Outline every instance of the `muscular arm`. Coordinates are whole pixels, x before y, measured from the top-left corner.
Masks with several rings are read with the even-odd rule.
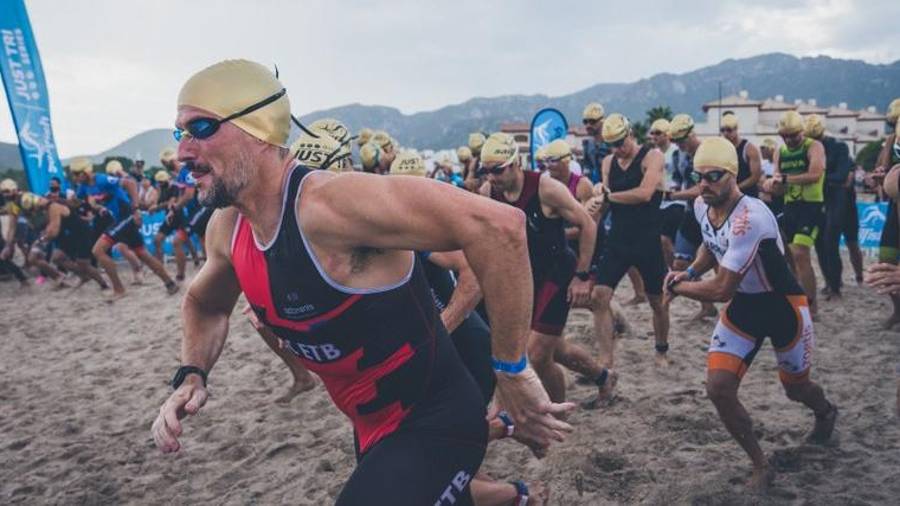
[[[579,181],[576,190],[576,199],[581,203],[583,207],[586,207],[587,203],[593,196],[593,187],[590,181],[587,177],[582,177]],[[578,227],[570,226],[565,229],[566,239],[569,240],[577,240],[580,234],[580,230]]]
[[[131,200],[131,205],[132,209],[138,209],[139,203],[139,199],[136,182],[130,178],[121,178],[119,183],[122,188],[126,191],[128,195]]]
[[[809,162],[808,170],[806,172],[799,174],[788,175],[787,182],[791,184],[811,184],[817,182],[823,174],[825,169],[825,155],[823,145],[816,140],[810,147],[808,152]]]
[[[63,208],[55,205],[50,205],[48,209],[48,221],[42,234],[43,240],[48,241],[55,239],[59,234],[60,231]]]
[[[715,256],[709,250],[705,244],[703,244],[698,251],[697,257],[691,265],[690,267],[695,271],[698,277],[715,267],[717,263]]]
[[[238,282],[230,261],[230,234],[234,221],[235,211],[230,210],[215,212],[210,220],[206,240],[208,259],[192,281],[182,304],[182,316],[184,332],[181,354],[182,364],[198,366],[208,372],[212,368],[219,356],[226,340],[229,317],[241,292]],[[188,380],[200,379],[193,375],[189,375]]]
[[[761,156],[758,147],[752,144],[748,143],[746,147],[746,152],[747,160],[750,166],[751,173],[749,177],[738,185],[742,191],[755,188],[758,184],[762,175],[761,162]]]
[[[432,180],[401,176],[383,178],[367,174],[344,174],[339,178],[323,173],[313,173],[305,184],[300,214],[318,218],[303,222],[304,231],[313,243],[336,252],[348,252],[363,247],[393,250],[446,251],[462,249],[484,293],[492,329],[494,355],[501,360],[516,362],[523,356],[530,321],[533,292],[525,233],[524,214],[519,210]],[[504,261],[496,262],[497,252],[504,252]]]
[[[195,193],[196,189],[192,186],[185,186],[183,191],[174,204],[176,209],[182,209],[190,200],[194,198]]]
[[[475,308],[481,299],[481,290],[477,280],[464,255],[460,250],[450,252],[434,252],[429,255],[428,260],[442,268],[457,272],[457,283],[452,295],[441,315],[443,323],[448,332],[453,332]]]
[[[881,167],[887,169],[890,165],[892,147],[896,140],[896,134],[891,134],[893,135],[887,136],[882,146],[876,161],[875,167]]]
[[[691,281],[684,281],[679,283],[673,287],[673,292],[678,295],[705,302],[727,302],[732,298],[744,275],[720,266],[715,277],[707,280]],[[708,256],[712,256],[704,246],[700,251],[706,251]]]
[[[540,179],[539,196],[542,204],[552,208],[553,212],[579,229],[578,239],[579,243],[579,253],[576,267],[577,271],[589,271],[596,241],[596,224],[585,209],[571,194],[566,186],[551,177],[546,175]]]
[[[650,201],[657,190],[663,177],[664,165],[664,157],[660,151],[656,149],[651,149],[645,156],[643,162],[644,174],[641,183],[638,187],[628,190],[608,194],[608,199],[612,202],[629,205],[634,205],[646,203]]]

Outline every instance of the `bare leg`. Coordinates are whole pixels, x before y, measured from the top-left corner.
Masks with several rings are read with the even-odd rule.
[[[109,287],[99,271],[91,265],[90,261],[86,259],[80,259],[75,262],[77,272],[80,271],[82,276],[86,276],[91,279],[97,282],[101,289],[107,289]]]
[[[668,306],[662,303],[662,295],[648,295],[651,308],[653,312],[653,324],[656,348],[655,359],[657,366],[664,367],[669,365],[669,361],[667,355],[669,326],[670,324]],[[667,351],[660,352],[661,348]]]
[[[565,401],[565,378],[563,370],[554,359],[555,350],[562,337],[543,334],[532,330],[529,336],[527,348],[529,359],[533,368],[543,384],[552,402],[559,403]]]
[[[737,392],[740,385],[740,378],[735,374],[729,371],[717,369],[707,371],[707,392],[727,430],[750,457],[753,467],[753,473],[749,486],[757,492],[764,492],[771,484],[774,479],[774,472],[769,465],[765,456],[752,429],[752,421],[745,409],[738,399]]]
[[[289,350],[282,347],[279,339],[268,327],[262,327],[257,328],[258,333],[266,344],[282,361],[289,369],[293,378],[293,383],[286,393],[283,394],[276,399],[277,403],[287,403],[300,394],[315,387],[316,383],[315,377],[305,368],[300,360]]]
[[[642,278],[639,272],[636,268],[632,267],[628,269],[627,273],[634,289],[634,297],[625,303],[626,306],[638,305],[647,301],[647,296]]]
[[[574,343],[568,341],[563,337],[559,337],[554,354],[554,358],[557,363],[570,370],[580,374],[591,380],[598,388],[598,396],[582,406],[592,408],[597,407],[599,403],[606,403],[610,400],[617,381],[616,373],[600,366],[586,349]]]
[[[43,251],[35,251],[33,250],[28,258],[29,262],[28,263],[38,269],[42,275],[55,281],[61,281],[62,276],[60,272],[45,260]]]
[[[200,267],[200,260],[197,249],[194,244],[194,243],[191,239],[190,235],[188,234],[186,239],[185,244],[191,256],[193,263],[195,267]]]
[[[160,263],[164,263],[164,258],[163,245],[165,238],[164,234],[158,233],[154,236],[154,256]]]
[[[115,263],[108,252],[112,245],[102,236],[97,240],[92,249],[92,253],[102,267],[109,278],[112,285],[113,290],[112,299],[120,298],[125,295],[125,289],[118,274],[117,268]]]
[[[185,279],[186,259],[186,255],[184,249],[184,242],[185,244],[182,231],[176,231],[173,240],[173,247],[176,264],[176,279],[180,281]]]
[[[849,254],[849,258],[855,274],[855,278],[858,284],[861,284],[863,280],[863,256],[859,246],[858,242],[848,242],[846,243]]]
[[[133,278],[132,285],[139,285],[143,283],[143,273],[141,269],[141,264],[137,256],[129,247],[122,243],[118,243],[114,247],[130,265],[133,273]]]
[[[801,382],[782,382],[787,397],[793,401],[802,403],[814,412],[816,419],[815,426],[808,438],[809,442],[820,443],[827,442],[831,437],[837,417],[837,409],[827,400],[821,387],[807,378]]]
[[[137,257],[155,273],[165,284],[170,293],[175,293],[170,289],[174,284],[174,282],[168,274],[163,264],[150,254],[143,247],[136,252]]]
[[[611,306],[613,291],[609,286],[597,285],[593,288],[591,301],[593,310],[595,335],[597,339],[599,351],[598,361],[601,366],[610,369],[614,368],[614,354],[615,348],[613,318]]]
[[[794,260],[797,272],[798,279],[809,301],[811,314],[815,315],[817,306],[816,303],[816,279],[811,262],[810,247],[791,243],[790,247]]]

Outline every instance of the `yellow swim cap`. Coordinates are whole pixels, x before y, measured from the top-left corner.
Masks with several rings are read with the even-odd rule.
[[[603,140],[608,143],[612,143],[617,142],[625,138],[630,133],[631,129],[629,121],[622,115],[618,113],[613,113],[603,122],[602,135]]]
[[[535,152],[535,161],[537,162],[541,162],[547,159],[547,147],[546,145],[541,147]]]
[[[316,169],[325,169],[338,168],[340,164],[338,162],[350,156],[350,150],[323,130],[319,129],[309,129],[319,137],[314,137],[304,132],[290,147],[291,156],[296,158],[303,165]]]
[[[367,170],[372,170],[379,164],[382,154],[381,148],[375,143],[370,141],[360,148],[360,157],[363,168]]]
[[[124,174],[124,169],[122,165],[119,161],[114,159],[108,162],[105,167],[105,172],[110,175],[116,176],[120,176]]]
[[[664,118],[660,118],[651,123],[650,131],[658,131],[667,136],[670,128],[670,124],[668,120]]]
[[[424,160],[415,151],[404,151],[397,156],[390,166],[390,175],[425,176],[427,172]]]
[[[339,120],[331,118],[323,118],[315,121],[309,125],[309,130],[321,130],[325,132],[340,143],[344,143],[350,138],[350,133],[346,126]]]
[[[546,151],[545,152],[548,159],[560,160],[567,157],[571,156],[572,153],[571,148],[567,142],[561,138],[553,141],[545,147]]]
[[[475,156],[479,155],[486,141],[485,135],[479,132],[474,132],[469,135],[468,142],[468,146],[471,151]]]
[[[768,137],[763,140],[762,145],[763,146],[769,149],[773,150],[777,148],[777,142],[772,138]]]
[[[177,153],[175,149],[171,147],[166,147],[160,152],[159,157],[161,162],[172,162],[172,163],[176,162],[177,157]]]
[[[815,139],[821,139],[825,132],[824,118],[817,114],[808,115],[805,121],[804,132],[806,136]]]
[[[599,120],[603,119],[605,113],[604,108],[601,104],[596,102],[592,102],[587,105],[584,109],[582,115],[584,120]]]
[[[221,118],[226,117],[269,99],[274,101],[255,110],[231,120],[233,124],[252,136],[270,144],[285,147],[290,131],[290,103],[286,92],[274,99],[277,94],[284,92],[285,88],[272,72],[259,63],[246,60],[225,60],[197,72],[182,87],[177,100],[178,106],[193,106],[215,114]]]
[[[512,136],[504,133],[499,132],[490,135],[485,141],[481,149],[481,162],[484,164],[492,164],[507,165],[513,162],[519,153],[517,144]]]
[[[804,122],[802,116],[796,111],[791,110],[784,113],[779,120],[777,127],[778,133],[784,135],[790,135],[804,132]]]
[[[0,181],[0,191],[13,192],[18,191],[18,185],[12,178],[8,178]]]
[[[469,147],[465,146],[460,146],[457,150],[457,156],[458,160],[462,163],[468,162],[472,157],[472,153]]]
[[[393,141],[387,132],[379,130],[373,134],[370,141],[378,146],[383,150],[385,150],[392,146]]]
[[[361,147],[371,140],[373,133],[372,129],[366,128],[362,128],[359,132],[356,141],[357,145]]]
[[[886,115],[890,124],[896,124],[900,115],[900,98],[896,98],[890,102],[887,111]]]
[[[72,174],[76,174],[84,172],[88,174],[93,174],[93,165],[90,159],[85,157],[81,157],[75,159],[71,161],[70,166],[70,170]]]
[[[694,122],[691,116],[687,114],[678,114],[670,121],[669,135],[672,140],[681,140],[688,136],[693,130],[694,126]]]
[[[164,182],[168,182],[172,179],[171,178],[170,174],[165,170],[160,170],[155,173],[154,178],[155,181],[160,183]]]
[[[35,194],[30,192],[26,192],[21,195],[20,200],[21,208],[27,211],[38,207],[42,204],[43,198]]]
[[[729,128],[733,129],[737,129],[739,125],[737,116],[733,113],[729,113],[722,114],[721,119],[721,127]]]
[[[694,156],[693,161],[694,166],[698,168],[703,167],[713,167],[725,170],[736,176],[738,172],[738,159],[736,150],[733,144],[725,138],[719,137],[710,137],[703,140],[697,150]]]

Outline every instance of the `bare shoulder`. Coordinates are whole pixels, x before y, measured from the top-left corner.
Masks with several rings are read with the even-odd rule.
[[[210,256],[214,255],[221,258],[230,258],[231,246],[231,241],[234,234],[237,220],[239,213],[233,206],[228,208],[216,209],[211,216],[207,228],[205,239],[206,248]]]

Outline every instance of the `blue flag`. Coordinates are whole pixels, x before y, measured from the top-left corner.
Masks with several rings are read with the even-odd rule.
[[[530,154],[532,171],[536,169],[535,153],[542,147],[558,139],[565,139],[568,131],[568,124],[563,114],[555,108],[546,108],[539,111],[534,117],[531,124],[530,135]]]
[[[23,0],[2,0],[0,4],[0,41],[2,48],[0,55],[0,71],[17,132],[19,147],[31,192],[44,195],[49,188],[50,177],[57,176],[65,183],[65,179],[56,149],[50,121],[49,102],[43,70]]]

